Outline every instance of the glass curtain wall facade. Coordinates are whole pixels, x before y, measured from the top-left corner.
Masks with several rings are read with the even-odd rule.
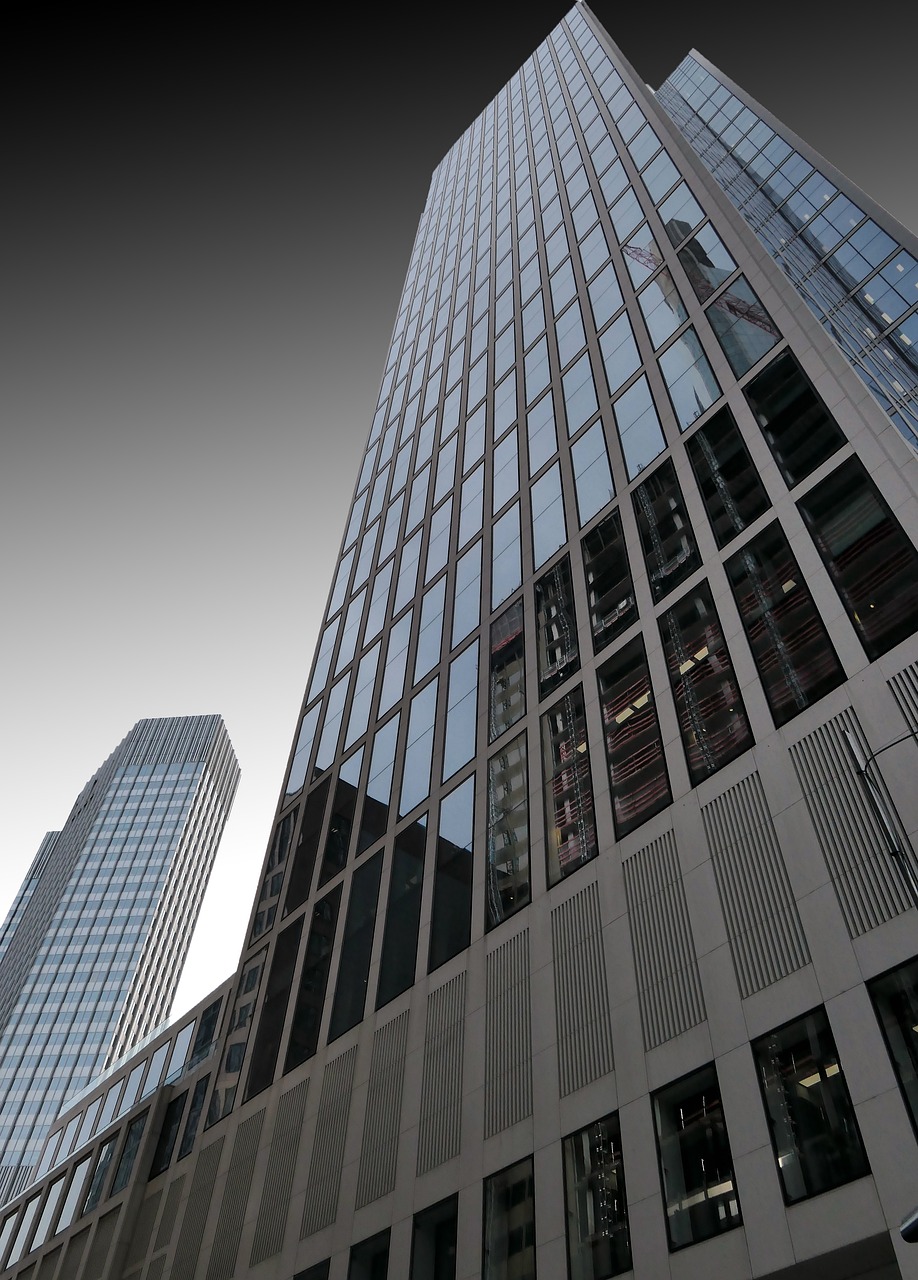
[[[0,1264],[17,1277],[36,1250],[117,1260],[123,1277],[288,1277],[529,1280],[732,1276],[918,1276],[918,1263],[890,1228],[911,1206],[918,1180],[913,1026],[916,938],[911,892],[918,813],[918,458],[817,318],[809,313],[667,113],[581,4],[557,26],[437,166],[419,227],[238,973],[230,985],[217,1056],[160,1097],[122,1190],[104,1125],[0,1219]],[[191,1098],[197,1098],[192,1139],[175,1142]],[[125,1112],[116,1138],[123,1145],[141,1113]],[[75,1209],[60,1213],[80,1170]],[[60,1119],[76,1127],[90,1099]]]
[[[49,1129],[67,1099],[85,1088],[109,1061],[116,1060],[163,1021],[169,1012],[225,821],[238,783],[239,769],[221,718],[210,716],[140,721],[84,788],[62,832],[47,835],[6,920],[0,940],[0,1198],[16,1194],[32,1174]]]

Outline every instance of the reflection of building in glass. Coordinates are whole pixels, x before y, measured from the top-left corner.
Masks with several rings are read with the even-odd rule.
[[[47,835],[0,933],[0,1198],[16,1194],[32,1174],[50,1127],[66,1099],[86,1088],[105,1064],[119,1058],[168,1016],[220,837],[238,782],[239,770],[222,720],[212,716],[140,721],[83,789],[62,831]]]
[[[918,806],[918,457],[768,254],[660,104],[616,50],[584,6],[570,12],[440,163],[423,213],[239,969],[227,991],[214,1055],[97,1129],[0,1217],[0,1261],[19,1271],[58,1250],[68,1277],[302,1280],[497,1280],[722,1277],[891,1280],[918,1272],[894,1225],[918,1198],[918,939],[908,877]],[[759,136],[752,107],[718,98],[740,135],[708,114],[728,146]],[[901,247],[913,240],[859,196],[847,195]],[[114,1171],[136,1149],[127,1185]],[[83,1124],[81,1101],[58,1124]]]

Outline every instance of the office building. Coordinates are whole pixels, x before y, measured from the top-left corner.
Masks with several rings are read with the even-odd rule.
[[[16,1280],[160,1280],[382,1280],[543,1280],[918,1277],[918,1257],[896,1228],[918,1199],[918,932],[914,843],[918,817],[918,472],[912,428],[915,239],[696,57],[657,95],[648,90],[585,6],[574,7],[436,168],[412,253],[377,403],[237,975],[170,1035],[121,1066],[59,1118],[42,1159],[42,1177],[0,1220],[0,1262]],[[720,182],[737,165],[759,192],[763,150],[797,182],[786,193],[799,273],[748,223]],[[157,1054],[170,1055],[170,1083],[136,1098]],[[813,296],[827,277],[845,296],[819,313]],[[122,1113],[79,1137],[91,1106]],[[905,305],[879,293],[878,275]]]
[[[140,721],[83,788],[63,829],[46,835],[0,932],[0,1197],[7,1200],[29,1182],[50,1127],[64,1103],[162,1023],[172,1003],[222,830],[238,783],[239,770],[225,727],[217,715]]]

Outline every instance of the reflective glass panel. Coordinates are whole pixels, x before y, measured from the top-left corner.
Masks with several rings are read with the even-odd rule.
[[[530,901],[529,862],[528,786],[526,736],[524,732],[488,761],[488,851],[486,897],[486,922],[488,928],[494,927]]]
[[[670,803],[671,798],[663,748],[643,643],[639,636],[615,654],[598,672],[599,688],[615,828],[619,840]]]
[[[516,602],[494,621],[490,630],[489,725],[489,742],[493,740],[519,720],[525,711],[525,666],[523,605],[521,600]]]
[[[799,501],[798,506],[869,658],[875,659],[918,628],[918,553],[857,459],[852,457]]]
[[[660,600],[700,566],[700,558],[672,461],[667,458],[649,478],[636,488],[632,496],[650,585],[654,601]]]
[[[747,399],[785,481],[789,487],[795,486],[843,446],[845,437],[812,387],[793,355],[785,350],[744,387]]]
[[[569,557],[565,557],[535,583],[536,630],[540,701],[580,668],[576,621]]]
[[[696,785],[754,744],[730,658],[708,586],[703,582],[660,618],[660,629],[692,785]]]
[[[535,1257],[535,1215],[533,1161],[530,1157],[486,1179],[484,1185],[484,1237],[483,1280],[536,1280]]]
[[[427,829],[426,815],[397,834],[394,843],[387,909],[383,938],[376,1003],[377,1010],[407,989],[414,981]]]
[[[616,1113],[595,1122],[564,1140],[563,1148],[567,1244],[570,1280],[606,1280],[631,1269],[632,1263],[626,1192],[621,1149],[620,1125]]]
[[[434,878],[428,971],[432,971],[469,945],[470,933],[473,871],[472,848],[475,780],[473,775],[443,799],[440,805]]]
[[[725,406],[710,418],[685,444],[718,548],[722,548],[769,508],[770,502],[730,409]]]
[[[770,526],[726,562],[726,569],[764,690],[776,724],[781,725],[845,680],[844,672],[785,536],[777,523]]]
[[[742,1221],[719,1087],[714,1067],[710,1065],[654,1094],[653,1104],[670,1248],[674,1250],[704,1240],[740,1225]]]
[[[332,1009],[328,1038],[329,1043],[363,1019],[366,990],[376,917],[377,902],[383,855],[380,851],[355,869],[351,880],[350,893],[342,943],[334,1002]]]
[[[578,686],[552,707],[541,719],[548,883],[550,887],[594,857],[598,850],[582,688]]]
[[[310,928],[303,959],[303,965],[294,1008],[284,1067],[285,1073],[316,1053],[342,891],[340,883],[312,907]]]
[[[753,1049],[784,1199],[789,1205],[870,1173],[855,1114],[824,1009],[819,1009],[753,1042]]]

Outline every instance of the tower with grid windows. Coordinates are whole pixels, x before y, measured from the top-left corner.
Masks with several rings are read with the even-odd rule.
[[[238,783],[239,769],[224,725],[218,716],[141,720],[83,788],[62,830],[46,835],[0,931],[0,1199],[5,1202],[30,1182],[52,1123],[67,1100],[84,1090],[107,1064],[123,1056],[166,1018],[171,1007],[221,834]]]
[[[219,1050],[44,1164],[43,1178],[0,1221],[0,1263],[17,1276],[54,1254],[65,1277],[478,1280],[839,1276],[885,1280],[918,1275],[896,1223],[918,1200],[918,867],[918,474],[914,410],[915,238],[694,53],[653,95],[584,5],[576,5],[435,169],[415,243],[238,973],[220,1000]],[[61,1134],[96,1102],[90,1095],[60,1119]],[[118,1068],[142,1076],[160,1045]],[[122,1089],[118,1072],[98,1084],[98,1100]]]

